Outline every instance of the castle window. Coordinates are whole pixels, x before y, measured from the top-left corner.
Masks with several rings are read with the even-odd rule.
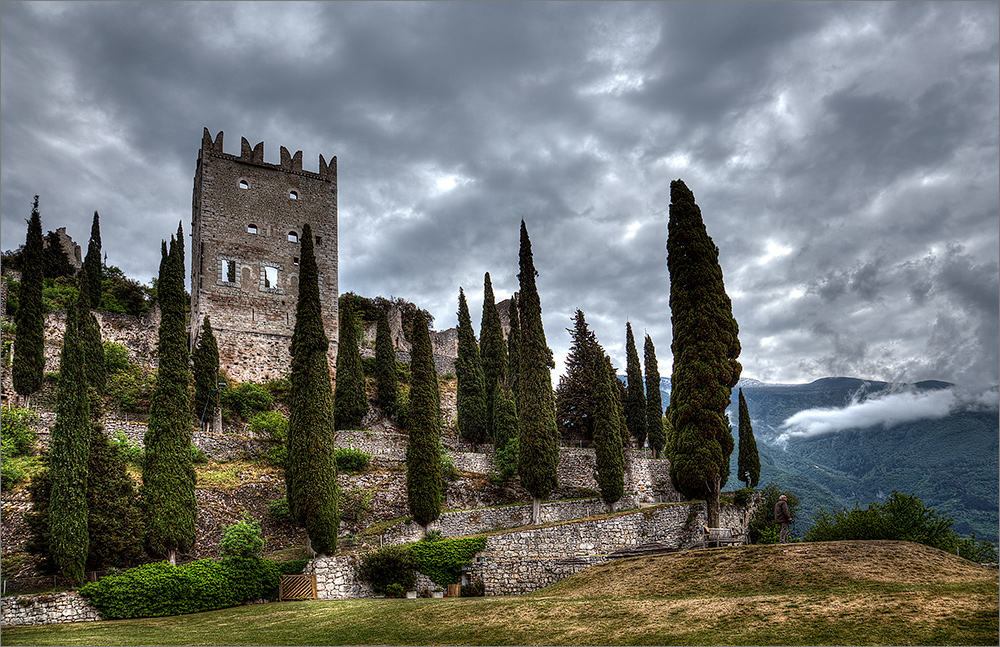
[[[258,233],[258,229],[256,225],[251,223],[252,224],[248,224],[247,229],[247,233],[256,235]]]
[[[232,260],[226,260],[226,280],[231,283],[235,283],[237,274],[236,269],[236,261]]]
[[[268,289],[277,287],[278,275],[278,271],[276,267],[264,266],[264,287]]]
[[[297,233],[293,231],[289,231],[287,235],[287,238],[289,242],[297,243],[298,241],[298,235]]]
[[[320,246],[322,243],[322,237],[317,235],[315,238],[315,244],[316,246]]]
[[[295,191],[290,191],[289,194],[289,199],[292,200],[297,200],[298,198],[298,193]]]
[[[241,179],[239,182],[239,188],[242,189],[249,189],[250,187],[249,183],[247,180]]]
[[[299,264],[299,257],[293,257],[293,265],[298,266]]]

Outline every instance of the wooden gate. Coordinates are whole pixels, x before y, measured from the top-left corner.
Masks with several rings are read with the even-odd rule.
[[[283,575],[279,583],[279,601],[292,600],[318,599],[317,590],[317,582],[315,573],[310,575]]]

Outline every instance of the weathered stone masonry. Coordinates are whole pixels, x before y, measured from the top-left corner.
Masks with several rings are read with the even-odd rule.
[[[265,163],[263,141],[253,147],[242,137],[240,156],[223,152],[223,134],[220,130],[213,143],[210,132],[205,128],[194,179],[191,264],[191,345],[195,344],[205,315],[209,315],[219,347],[221,364],[234,379],[260,381],[284,376],[290,368],[289,344],[294,327],[298,290],[298,267],[303,223],[311,224],[316,258],[320,276],[320,293],[325,330],[330,340],[329,361],[332,374],[336,363],[338,320],[338,236],[337,173],[336,156],[327,164],[321,154],[318,173],[302,170],[302,151],[291,154],[282,146],[280,164]]]

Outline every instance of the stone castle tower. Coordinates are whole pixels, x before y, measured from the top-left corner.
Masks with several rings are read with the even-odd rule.
[[[334,156],[328,165],[320,154],[318,173],[302,170],[302,151],[291,154],[282,146],[280,165],[264,163],[263,141],[252,148],[244,137],[239,157],[223,152],[223,131],[214,140],[205,128],[194,178],[191,259],[191,348],[195,347],[205,315],[209,316],[219,347],[221,366],[233,379],[262,381],[283,376],[291,369],[289,350],[298,295],[298,266],[303,223],[310,224],[315,241],[315,253],[320,276],[320,293],[325,329],[330,341],[329,359],[331,374],[336,364],[338,321],[338,245],[337,160]]]

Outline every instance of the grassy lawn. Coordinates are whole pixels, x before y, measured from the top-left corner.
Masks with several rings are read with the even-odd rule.
[[[998,644],[998,572],[930,548],[901,542],[837,542],[785,546],[754,546],[694,551],[604,563],[531,595],[497,598],[317,601],[264,604],[178,617],[3,629],[2,643],[44,645],[274,645],[407,644],[486,645],[591,644],[752,645],[973,645]]]

